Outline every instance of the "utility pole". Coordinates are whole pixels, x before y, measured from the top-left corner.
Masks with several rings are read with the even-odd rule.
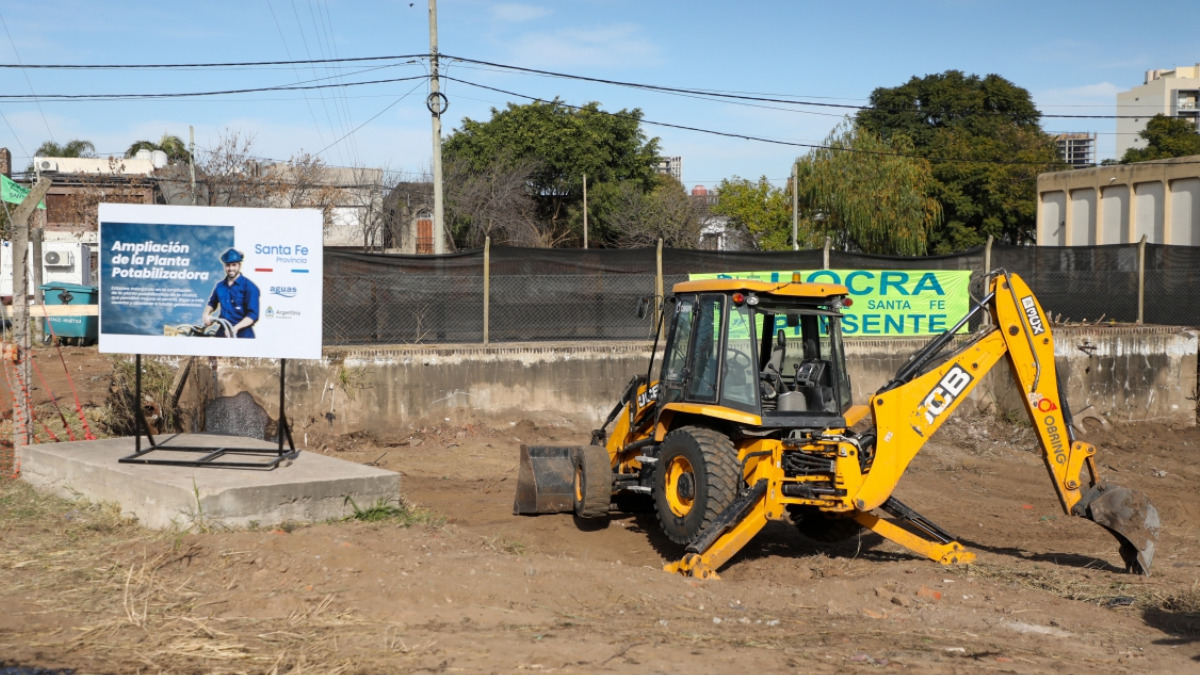
[[[432,116],[432,133],[433,155],[432,159],[434,203],[434,254],[444,254],[444,224],[441,137],[441,115],[446,109],[446,99],[439,89],[439,65],[437,31],[437,7],[436,0],[429,0],[430,53],[431,57],[431,91],[427,99],[427,106]]]
[[[43,254],[44,229],[40,224],[42,212],[36,210],[31,216],[31,220],[35,221],[35,225],[28,229],[30,254],[30,262],[32,269],[32,294],[34,298],[34,304],[45,304],[41,288],[43,281],[43,270],[42,266]],[[34,315],[32,327],[34,335],[46,335],[46,329],[41,318]]]
[[[33,212],[44,197],[52,181],[46,178],[39,178],[28,194],[12,214],[11,226],[13,235],[13,287],[12,320],[13,334],[17,349],[18,391],[13,391],[15,401],[13,431],[14,452],[19,457],[20,448],[28,445],[32,437],[31,414],[27,392],[31,385],[29,313],[26,252],[29,246],[29,220]]]
[[[196,205],[197,201],[194,154],[195,149],[194,138],[194,127],[189,124],[189,160],[190,178],[191,200],[191,205]]]
[[[587,179],[586,174],[583,174],[583,248],[588,249],[588,219],[587,196]]]
[[[798,240],[798,175],[797,164],[794,160],[792,170],[792,178],[791,182],[792,194],[792,228],[793,250],[799,251]]]

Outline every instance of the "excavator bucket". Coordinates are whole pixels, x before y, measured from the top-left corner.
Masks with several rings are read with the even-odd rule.
[[[514,515],[570,512],[574,507],[574,459],[577,448],[569,446],[531,446],[521,445],[520,450],[517,490],[514,505]]]
[[[1115,536],[1120,544],[1120,554],[1129,572],[1149,576],[1160,526],[1159,514],[1144,493],[1126,487],[1104,487],[1100,494],[1088,502],[1086,517],[1102,526]]]

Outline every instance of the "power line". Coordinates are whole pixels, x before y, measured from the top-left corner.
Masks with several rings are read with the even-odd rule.
[[[352,135],[399,103],[410,95],[421,85],[419,83],[404,95],[397,99],[370,118],[332,143],[313,154],[318,156],[326,150]]]
[[[687,96],[706,97],[735,101],[818,107],[855,111],[879,109],[869,105],[838,103],[810,100],[814,98],[833,98],[812,96],[802,99],[656,85],[593,77],[504,64],[459,56],[440,54],[441,58],[497,69],[571,80],[597,83]],[[146,64],[0,64],[0,68],[77,69],[189,69],[330,64],[408,59],[429,59],[430,54],[399,55],[265,61]],[[1066,119],[1139,119],[1148,115],[1107,115],[1049,114],[1038,111],[1039,118]],[[985,111],[964,111],[958,115],[1012,116],[1012,113]],[[932,111],[917,109],[886,109],[882,112],[899,113],[908,112],[927,114]]]
[[[276,26],[285,50],[286,55],[291,59],[290,49],[280,23],[274,11],[271,1],[267,0],[268,7]],[[320,142],[324,143],[324,135],[314,113],[311,102],[307,95],[302,95],[308,111],[318,135]],[[291,68],[299,85],[302,81],[299,72],[294,63]]]
[[[747,134],[721,131],[672,123],[655,121],[642,118],[637,121],[642,124],[702,133],[723,137],[817,150],[826,150],[838,152],[848,152],[885,157],[897,157],[915,159],[923,159],[932,163],[943,162],[1011,165],[1044,166],[1053,162],[1035,162],[1016,160],[983,160],[948,157],[927,157],[891,152],[874,151],[774,139]],[[554,104],[575,110],[585,110],[585,108],[565,103],[557,99],[551,101],[541,98],[476,83],[465,80],[443,76],[447,79],[471,86],[537,102]],[[596,109],[596,113],[617,117],[623,115]]]
[[[875,106],[823,102],[790,98],[780,98],[743,94],[737,94],[708,90],[689,89],[582,76],[509,65],[443,54],[442,57],[495,68],[565,79],[593,82],[603,84],[670,93],[744,101],[835,108],[850,110],[878,110]],[[1044,118],[1067,119],[1136,119],[1147,115],[1122,116],[1108,115],[1055,115],[1043,114],[1039,112],[1039,116]],[[1014,116],[1012,113],[985,111],[967,111],[958,115]],[[898,113],[909,112],[926,114],[932,111],[918,109],[906,110],[895,110],[887,109],[882,112]]]
[[[20,58],[18,50],[5,21],[2,14],[0,14],[0,23],[2,23],[6,34],[12,47],[15,56],[19,64]],[[35,102],[39,113],[50,137],[51,141],[54,141],[54,135],[42,109],[39,102]],[[33,93],[34,89],[31,81],[28,72],[23,70],[23,74],[31,93]]]
[[[124,94],[63,94],[17,95],[0,94],[0,101],[41,100],[75,100],[90,101],[113,100],[132,100],[186,98],[263,92],[316,90],[333,88],[385,84],[428,78],[424,75],[418,76],[345,83],[299,86],[301,85],[280,85],[276,86],[199,92]]]
[[[99,69],[187,69],[262,66],[286,66],[331,63],[344,63],[424,58],[428,58],[430,54],[410,54],[404,55],[361,57],[272,61],[242,62],[179,63],[175,64],[7,64],[0,63],[0,68],[49,69],[80,70]]]

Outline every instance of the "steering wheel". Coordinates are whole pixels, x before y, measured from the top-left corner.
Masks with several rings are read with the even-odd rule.
[[[727,372],[742,371],[748,373],[752,371],[752,360],[742,351],[732,350],[727,350],[726,357],[727,367]]]

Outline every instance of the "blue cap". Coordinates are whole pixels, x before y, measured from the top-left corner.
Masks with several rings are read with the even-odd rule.
[[[239,251],[233,248],[230,248],[223,253],[220,257],[221,262],[225,264],[236,263],[241,263],[244,259],[244,255]]]

